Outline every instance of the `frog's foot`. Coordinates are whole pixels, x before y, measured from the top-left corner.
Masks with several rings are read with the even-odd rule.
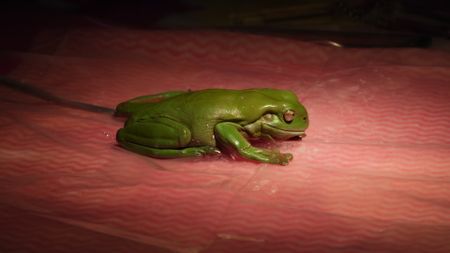
[[[170,158],[193,157],[197,157],[206,155],[219,154],[220,152],[219,150],[213,147],[208,146],[200,147],[191,147],[180,149],[163,149],[150,147],[134,143],[128,142],[119,142],[121,146],[127,149],[140,154],[152,157],[159,158]]]
[[[204,146],[200,147],[190,147],[179,150],[183,153],[183,156],[197,156],[212,155],[216,155],[221,153],[220,150],[214,147],[210,146]]]
[[[289,153],[282,153],[275,151],[264,149],[257,148],[252,146],[248,146],[248,147],[237,151],[244,157],[251,159],[258,160],[263,162],[275,164],[286,165],[293,159],[293,155]]]

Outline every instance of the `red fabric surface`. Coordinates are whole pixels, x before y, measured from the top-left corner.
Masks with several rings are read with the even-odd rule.
[[[13,252],[291,252],[450,252],[450,55],[442,52],[419,49],[351,49],[333,48],[286,39],[230,33],[212,32],[141,31],[111,28],[93,29],[71,29],[57,44],[42,40],[29,52],[5,52],[1,58],[1,70],[10,77],[28,82],[66,98],[110,107],[135,96],[180,89],[273,87],[294,90],[309,111],[311,124],[304,141],[279,143],[279,150],[294,153],[294,160],[287,166],[267,165],[223,156],[203,159],[158,160],[134,154],[119,148],[115,142],[115,132],[124,121],[105,115],[59,107],[0,86],[0,123],[1,131],[0,154],[0,252]],[[57,46],[44,50],[39,50],[49,44]]]

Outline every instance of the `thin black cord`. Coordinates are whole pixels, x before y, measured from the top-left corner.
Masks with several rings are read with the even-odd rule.
[[[33,85],[28,84],[15,80],[2,76],[0,76],[0,84],[10,88],[32,96],[37,97],[43,100],[54,103],[58,105],[82,110],[100,113],[104,113],[112,115],[114,114],[115,110],[110,108],[81,102],[62,98],[55,95],[51,93],[33,86]]]

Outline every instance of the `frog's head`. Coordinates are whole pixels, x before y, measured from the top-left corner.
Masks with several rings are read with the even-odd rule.
[[[308,114],[304,106],[298,103],[297,104],[285,107],[279,112],[268,113],[262,116],[261,121],[261,132],[269,135],[276,139],[284,140],[291,139],[295,139],[302,138],[306,136],[305,131],[309,124]]]

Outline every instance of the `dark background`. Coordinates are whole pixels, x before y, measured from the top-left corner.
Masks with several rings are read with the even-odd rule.
[[[152,1],[136,0],[127,1],[87,0],[11,0],[0,2],[0,28],[3,34],[0,47],[10,49],[24,49],[36,33],[43,30],[62,31],[73,25],[88,25],[120,26],[144,29],[220,29],[244,32],[271,34],[279,36],[287,36],[304,40],[325,41],[332,41],[348,47],[427,47],[446,44],[449,36],[450,10],[446,0],[421,1],[383,0],[364,1],[360,0],[305,0],[301,1],[285,0],[278,1],[260,0],[241,1],[237,0],[222,1],[216,0],[156,0]]]

